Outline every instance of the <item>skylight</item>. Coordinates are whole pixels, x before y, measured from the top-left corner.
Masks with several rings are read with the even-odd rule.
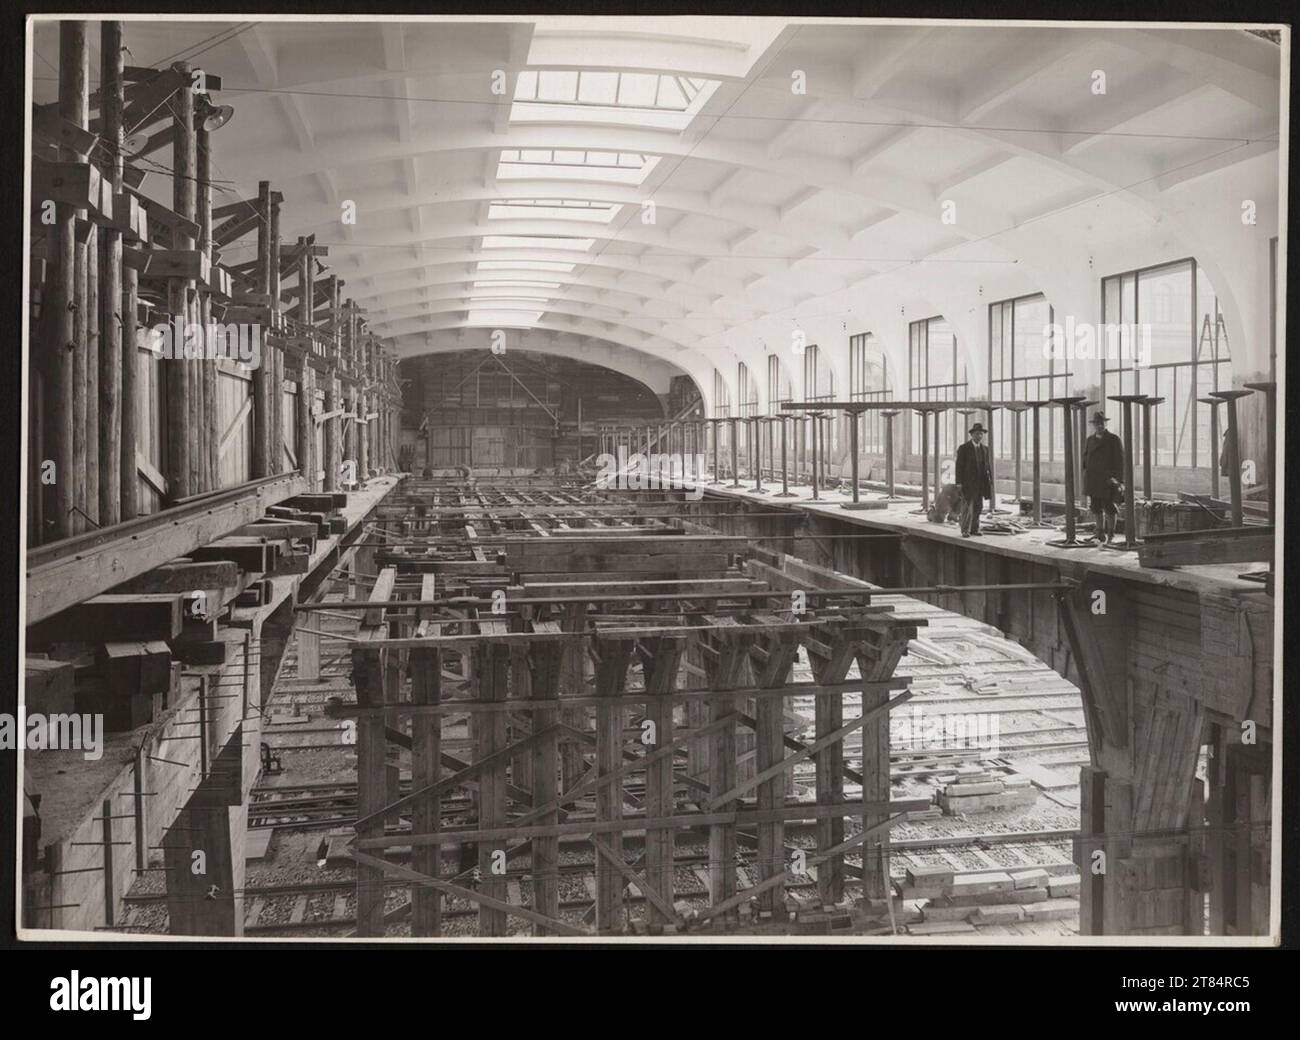
[[[546,260],[479,260],[477,267],[478,272],[493,271],[541,271],[557,273],[571,273],[575,267],[574,263]]]
[[[590,238],[581,238],[561,236],[527,236],[485,235],[482,239],[483,248],[533,248],[572,251],[588,251],[596,240]]]
[[[525,328],[535,325],[545,311],[539,310],[522,311],[499,309],[478,309],[472,308],[467,311],[466,326],[510,327]]]
[[[544,149],[502,149],[497,171],[498,180],[530,179],[591,180],[636,185],[640,185],[659,162],[659,157],[637,153]]]
[[[719,81],[671,74],[582,70],[544,69],[522,71],[518,77],[510,118],[512,122],[579,122],[610,123],[679,131],[686,128],[699,110],[719,86]]]
[[[603,203],[594,201],[567,199],[519,199],[500,202],[494,202],[489,205],[488,219],[558,219],[605,223],[609,223],[622,208],[620,204]]]
[[[502,279],[504,280],[478,280],[472,283],[472,288],[476,290],[483,289],[509,288],[532,289],[557,289],[561,287],[561,282],[543,281]]]
[[[502,300],[515,300],[548,301],[554,297],[555,293],[536,289],[498,288],[484,288],[474,287],[468,291],[466,295],[476,298],[481,297]]]

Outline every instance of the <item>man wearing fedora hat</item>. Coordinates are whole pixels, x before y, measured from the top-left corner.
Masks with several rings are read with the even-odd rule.
[[[980,536],[979,521],[984,499],[992,495],[992,472],[988,446],[982,443],[986,429],[978,422],[968,430],[971,439],[958,447],[956,458],[956,481],[962,490],[964,498],[961,527],[963,537]]]
[[[1098,541],[1104,545],[1114,539],[1117,522],[1116,498],[1123,479],[1124,448],[1120,438],[1106,429],[1107,417],[1098,410],[1091,418],[1093,433],[1086,439],[1083,456],[1083,470],[1084,488],[1089,498],[1090,509],[1094,515]]]

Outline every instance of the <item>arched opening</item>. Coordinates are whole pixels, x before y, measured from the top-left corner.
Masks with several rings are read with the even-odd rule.
[[[637,425],[661,422],[665,417],[665,399],[643,383],[618,370],[575,359],[520,349],[499,354],[475,348],[403,359],[398,370],[404,391],[400,454],[403,469],[410,471],[450,471],[462,466],[505,474],[571,470],[596,449],[601,424]],[[683,409],[698,399],[698,390],[678,384]]]

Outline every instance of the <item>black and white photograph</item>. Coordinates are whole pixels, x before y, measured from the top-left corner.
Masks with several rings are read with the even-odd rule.
[[[1286,265],[1291,27],[1267,22],[1069,21],[551,13],[547,14],[41,14],[26,19],[20,327],[16,329],[17,688],[0,717],[6,768],[15,773],[13,892],[18,943],[456,946],[1131,947],[1133,970],[1157,947],[1275,948],[1282,936],[1282,707]],[[73,976],[51,982],[53,1010],[97,1010],[96,984]]]

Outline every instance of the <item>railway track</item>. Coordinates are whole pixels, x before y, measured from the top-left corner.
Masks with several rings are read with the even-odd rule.
[[[295,791],[308,792],[311,788],[294,786],[255,788],[249,810],[249,827],[254,828],[271,826],[294,829],[345,826],[355,821],[356,783],[327,784],[325,789],[295,797],[273,798],[268,795]],[[947,765],[972,759],[1004,758],[1010,753],[1035,753],[1087,747],[1087,738],[1071,740],[1000,743],[994,749],[974,748],[955,748],[935,750],[891,751],[891,761],[902,769],[896,776],[900,779],[920,779],[943,771]],[[453,816],[470,811],[468,800],[443,806],[443,816]],[[1044,733],[1077,732],[1079,727],[1064,726],[1024,732]],[[403,787],[402,794],[409,793],[409,784]]]
[[[356,917],[346,911],[349,897],[355,890],[355,878],[324,881],[248,886],[242,892],[247,910],[244,935],[273,935],[316,930],[355,928]],[[1041,854],[1036,860],[1030,851],[1065,845],[1075,833],[1066,829],[1044,831],[979,834],[940,838],[903,840],[892,843],[893,850],[906,860],[908,850],[930,850],[1000,845],[1016,852],[1024,864],[1008,865],[1002,869],[1062,868],[1061,862],[1042,862]],[[675,856],[674,867],[697,877],[698,887],[677,883],[674,888],[674,901],[708,901],[708,892],[702,873],[709,861],[705,854]],[[477,909],[453,898],[442,908],[443,921],[470,920],[477,918]],[[588,860],[559,866],[559,876],[570,878],[569,885],[591,878],[595,863]],[[580,917],[588,915],[595,902],[589,898],[561,898],[560,910]],[[127,909],[165,902],[165,893],[128,894],[124,899]],[[793,894],[815,890],[815,879],[789,879],[784,887]],[[389,909],[385,916],[389,923],[401,920],[411,904],[407,901]],[[507,885],[530,882],[530,873],[517,871],[502,876],[500,880]],[[631,890],[624,895],[629,905],[644,905],[644,897]],[[891,875],[901,880],[907,867],[895,861]],[[388,885],[390,892],[406,892],[405,885]],[[747,861],[738,864],[752,874],[756,866]],[[319,906],[328,902],[331,912],[324,917]],[[287,913],[286,919],[270,919]]]
[[[974,848],[1005,847],[1015,850],[1065,845],[1078,833],[1071,829],[1050,829],[1035,831],[997,832],[915,839],[896,839],[890,843],[891,854],[906,856],[908,852]],[[311,895],[333,892],[349,892],[355,889],[355,879],[346,879],[267,885],[248,885],[241,891],[245,899]],[[674,867],[689,870],[705,868],[710,863],[706,853],[674,855]],[[557,873],[565,875],[589,874],[594,870],[595,860],[585,859],[557,865]],[[123,902],[128,905],[144,905],[166,901],[166,892],[124,894]],[[532,876],[529,870],[514,870],[500,876],[503,881],[526,881]],[[588,839],[575,835],[573,840],[564,844],[589,844]],[[641,838],[630,836],[624,841],[635,847]],[[812,830],[810,824],[786,828],[796,830]],[[893,873],[899,875],[907,868],[897,866]],[[750,861],[741,861],[740,865],[753,867]]]

